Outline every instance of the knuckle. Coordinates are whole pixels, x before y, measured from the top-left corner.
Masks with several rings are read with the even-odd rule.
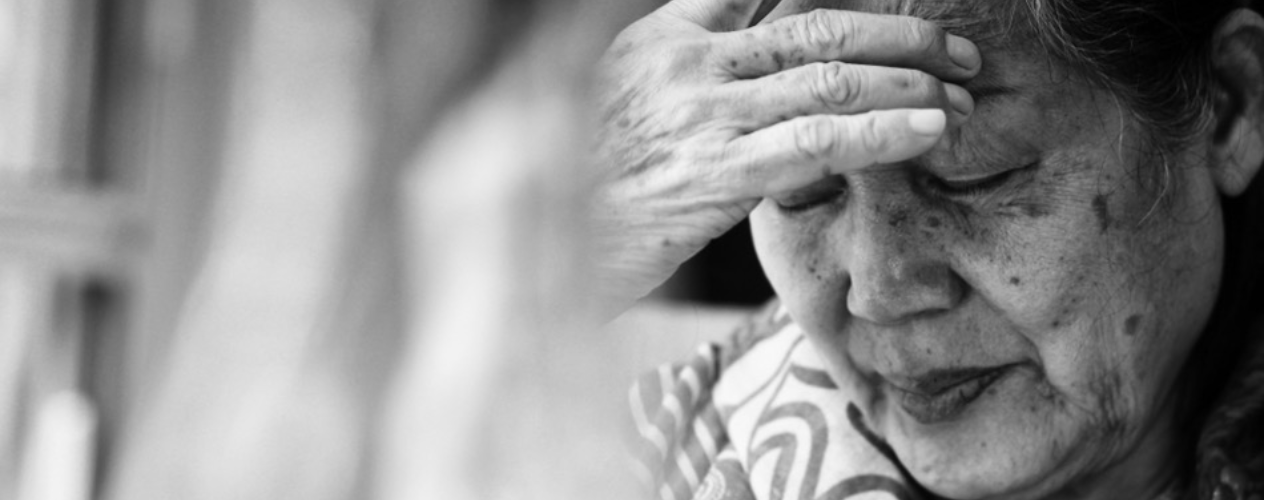
[[[660,53],[660,60],[670,61],[668,65],[669,71],[675,74],[695,71],[702,66],[703,62],[707,60],[713,49],[712,43],[708,40],[700,38],[688,38],[665,45]]]
[[[710,40],[700,37],[687,37],[673,40],[665,45],[667,50],[678,58],[685,59],[697,59],[706,56],[712,50],[712,44]]]
[[[614,43],[603,57],[603,61],[628,68],[637,74],[652,75],[659,78],[671,79],[696,73],[714,49],[712,41],[701,37],[684,37],[668,38],[639,36],[628,40],[616,39]]]
[[[870,114],[869,118],[858,124],[852,129],[854,133],[854,139],[858,144],[861,150],[872,154],[876,154],[884,151],[888,148],[889,137],[881,131],[880,122]]]
[[[661,114],[666,129],[675,131],[679,133],[691,133],[706,128],[708,124],[713,124],[722,119],[731,111],[721,99],[701,93],[690,91],[671,92],[671,97],[664,97],[660,103]]]
[[[930,52],[936,50],[943,42],[945,35],[942,29],[933,23],[919,19],[910,19],[903,32],[908,47],[917,51],[924,52]]]
[[[796,153],[805,159],[820,159],[828,156],[838,148],[838,137],[837,130],[833,121],[825,117],[811,117],[800,121],[795,131],[794,144]]]
[[[684,130],[691,129],[699,123],[706,121],[710,114],[707,106],[697,100],[689,99],[682,99],[677,101],[670,107],[672,120],[670,120],[673,129]]]
[[[822,9],[816,9],[800,17],[800,22],[795,25],[799,42],[823,52],[827,52],[834,49],[842,44],[846,35],[850,32],[847,25],[846,16],[837,15],[828,10]]]
[[[837,61],[826,63],[818,63],[816,68],[813,89],[813,94],[820,103],[830,108],[845,108],[855,103],[858,99],[862,82],[858,81],[863,78],[849,66]]]

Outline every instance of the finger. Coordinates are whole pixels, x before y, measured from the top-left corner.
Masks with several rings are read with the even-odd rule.
[[[795,118],[730,141],[726,154],[733,162],[730,178],[742,185],[731,187],[745,197],[767,196],[797,189],[829,176],[865,168],[874,165],[904,161],[924,153],[938,141],[947,126],[943,110],[917,110],[902,109],[874,111],[858,115],[817,115]]]
[[[739,113],[749,120],[754,130],[794,117],[821,114],[857,114],[874,110],[906,108],[939,108],[946,111],[954,123],[962,121],[972,113],[974,108],[973,98],[960,86],[942,81],[922,71],[902,68],[829,62],[811,64],[753,80],[741,80],[722,85],[720,99],[737,104]]]
[[[920,69],[945,80],[960,81],[973,77],[980,68],[981,60],[977,47],[966,39],[948,34],[932,22],[913,17],[871,14],[837,10],[819,9],[807,13],[790,16],[744,30],[720,35],[716,44],[716,62],[737,78],[752,78],[811,63],[839,60],[847,62]]]
[[[677,18],[702,27],[709,31],[718,32],[731,31],[749,26],[756,12],[766,0],[673,0],[660,8],[658,12]]]

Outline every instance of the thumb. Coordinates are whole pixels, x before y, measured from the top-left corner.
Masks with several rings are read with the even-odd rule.
[[[676,17],[714,32],[728,32],[746,28],[775,7],[780,0],[672,0],[661,8],[659,12]]]

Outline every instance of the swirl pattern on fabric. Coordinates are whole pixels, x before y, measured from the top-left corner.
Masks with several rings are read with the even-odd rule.
[[[839,500],[851,498],[908,500],[919,498],[886,445],[869,431],[851,393],[832,380],[798,328],[775,303],[737,332],[729,346],[705,345],[685,364],[662,368],[639,379],[630,394],[637,431],[634,445],[644,466],[643,477],[653,496],[665,500]]]

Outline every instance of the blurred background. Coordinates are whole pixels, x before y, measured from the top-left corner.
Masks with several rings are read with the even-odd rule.
[[[584,164],[591,66],[619,29],[658,6],[654,0],[0,0],[0,499],[36,500],[141,499],[297,499],[638,498],[622,445],[625,391],[634,373],[684,357],[699,342],[720,337],[770,294],[742,226],[706,250],[640,308],[599,329],[578,303],[585,291],[582,195],[593,166]]]

